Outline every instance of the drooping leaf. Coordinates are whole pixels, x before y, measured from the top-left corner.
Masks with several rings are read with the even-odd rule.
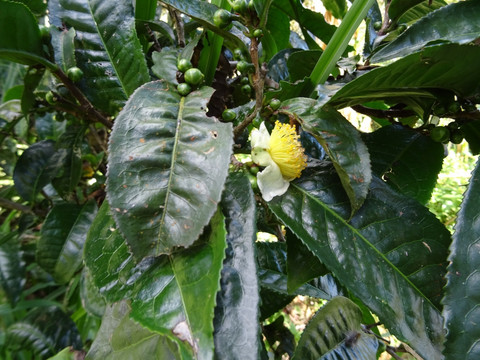
[[[461,359],[472,360],[480,357],[480,331],[476,325],[479,314],[478,304],[480,300],[479,296],[480,278],[479,274],[480,258],[478,250],[480,234],[480,224],[478,220],[480,213],[479,203],[477,199],[480,183],[480,162],[478,162],[473,173],[458,216],[449,258],[450,264],[448,268],[445,296],[443,300],[444,308],[445,325],[448,332],[444,352],[446,360]]]
[[[260,336],[258,327],[259,313],[259,294],[254,242],[256,237],[255,224],[255,201],[249,180],[245,175],[238,173],[231,173],[227,180],[226,187],[221,205],[225,216],[227,236],[227,244],[226,255],[221,274],[221,289],[217,295],[217,304],[215,309],[214,332],[215,352],[219,358],[226,358],[257,359],[256,349],[260,349]]]
[[[130,309],[126,301],[121,301],[107,307],[100,329],[90,349],[85,358],[87,360],[96,360],[100,359],[109,360],[125,360],[141,358],[147,356],[159,359],[172,360],[189,359],[193,358],[185,345],[180,342],[175,342],[162,335],[148,330],[129,318]]]
[[[108,198],[120,231],[124,234],[136,259],[172,252],[175,247],[188,247],[196,240],[212,215],[220,198],[227,172],[232,146],[232,126],[205,115],[206,105],[212,93],[212,88],[204,87],[183,97],[171,90],[165,82],[159,81],[144,85],[132,96],[116,120],[110,139],[107,187]]]
[[[329,104],[337,107],[344,107],[379,99],[396,99],[400,98],[404,101],[409,98],[427,97],[434,98],[431,91],[436,88],[443,89],[450,89],[461,97],[467,97],[480,93],[480,85],[477,80],[480,75],[480,70],[477,64],[480,59],[480,47],[466,45],[448,44],[426,47],[422,51],[407,56],[387,66],[378,68],[358,77],[344,86],[330,99]]]
[[[21,98],[21,108],[23,113],[27,116],[29,112],[35,104],[36,101],[34,92],[42,79],[45,72],[45,68],[40,68],[30,67],[25,75],[24,80],[24,86]]]
[[[144,326],[157,332],[180,339],[190,345],[198,359],[211,359],[214,353],[213,325],[215,301],[217,292],[220,288],[220,277],[226,246],[226,232],[223,215],[218,211],[210,223],[210,227],[196,244],[187,249],[168,255],[161,256],[155,266],[144,272],[140,281],[135,284],[135,296],[132,300],[132,318]]]
[[[426,358],[440,358],[443,336],[440,313],[431,301],[439,302],[438,296],[442,293],[446,254],[450,238],[448,232],[433,215],[415,201],[395,193],[386,184],[374,178],[368,197],[363,206],[352,219],[350,223],[345,220],[348,216],[349,210],[345,203],[346,199],[336,178],[327,170],[317,171],[311,176],[304,175],[299,181],[291,185],[286,194],[268,203],[271,209],[304,243],[327,267],[341,283],[364,302],[381,320],[392,333],[409,344]],[[384,301],[389,298],[396,301]]]
[[[82,206],[71,204],[61,204],[54,206],[48,215],[42,227],[41,236],[37,246],[37,262],[48,272],[55,278],[58,283],[67,283],[78,269],[82,262],[83,247],[85,242],[88,231],[97,211],[95,201],[90,201]]]
[[[145,60],[139,40],[136,36],[132,2],[107,2],[96,0],[83,1],[77,0],[51,0],[49,4],[49,18],[51,23],[59,28],[75,28],[76,34],[76,58],[78,66],[83,70],[84,76],[78,84],[95,106],[106,111],[116,112],[137,87],[150,80]]]
[[[42,47],[42,42],[37,21],[28,7],[21,3],[10,1],[0,1],[0,29],[0,58],[6,59],[11,61],[29,65],[42,64],[53,69],[57,66],[45,58]]]
[[[35,143],[25,150],[18,160],[14,172],[13,177],[16,191],[27,201],[33,202],[37,193],[53,179],[59,170],[60,163],[53,157],[56,152],[54,141],[46,140]]]
[[[7,234],[0,233],[0,285],[13,308],[20,299],[21,293],[26,281],[25,276],[26,269],[25,266],[25,262],[22,257],[23,253],[20,247],[20,241],[16,232],[12,232]]]
[[[361,327],[362,313],[358,306],[350,300],[344,297],[335,297],[319,310],[316,314],[309,322],[301,337],[292,360],[309,360],[320,359],[325,360],[344,359],[367,360],[375,360],[378,346],[378,340],[372,335],[366,335]]]
[[[6,338],[6,342],[9,348],[13,350],[28,349],[38,356],[44,358],[54,354],[68,346],[78,350],[82,349],[82,342],[77,327],[70,317],[59,308],[53,306],[46,308],[37,308],[32,311],[21,321],[15,323],[7,329]]]
[[[437,181],[438,174],[442,168],[444,153],[443,147],[440,143],[434,142],[431,138],[411,129],[398,125],[384,126],[376,131],[363,136],[371,157],[372,171],[375,175],[382,178],[390,185],[402,193],[412,197],[424,204],[428,202]]]
[[[366,197],[371,179],[370,159],[367,148],[362,139],[359,132],[339,113],[333,109],[319,107],[315,100],[304,98],[297,98],[285,102],[281,105],[300,119],[303,129],[313,134],[323,147],[333,163],[340,177],[340,179],[348,195],[352,206],[352,214],[360,208]]]
[[[471,42],[478,38],[480,31],[480,4],[475,1],[462,1],[442,8],[429,14],[421,19],[410,27],[396,39],[384,47],[374,54],[371,60],[373,62],[382,62],[390,59],[403,57],[412,53],[420,50],[430,42],[441,40],[459,44],[463,44]],[[435,32],[430,30],[435,28]]]

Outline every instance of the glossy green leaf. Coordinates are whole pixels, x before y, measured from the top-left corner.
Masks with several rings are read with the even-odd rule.
[[[37,193],[53,179],[59,170],[60,164],[57,158],[53,157],[56,152],[54,141],[46,140],[35,143],[25,150],[16,164],[13,176],[16,191],[27,201],[33,202]]]
[[[330,12],[331,12],[334,17],[341,20],[346,13],[347,11],[347,4],[346,0],[322,0],[323,3],[326,9]]]
[[[210,227],[196,244],[182,251],[160,257],[156,266],[152,267],[143,274],[141,280],[135,283],[135,296],[132,300],[132,318],[144,326],[152,330],[166,335],[175,337],[189,344],[194,351],[197,359],[211,359],[214,353],[213,325],[215,301],[217,292],[220,288],[220,277],[226,246],[226,233],[223,215],[218,211],[210,223]]]
[[[433,97],[430,90],[435,88],[450,89],[459,96],[464,97],[480,93],[480,85],[477,80],[480,75],[480,69],[477,65],[480,60],[480,48],[475,46],[451,44],[427,47],[420,52],[409,55],[387,66],[378,68],[358,77],[341,88],[331,99],[328,103],[336,107],[344,107],[379,99],[392,99],[409,97],[415,99],[419,97]]]
[[[154,75],[155,75],[160,79],[167,81],[168,83],[176,85],[178,82],[176,77],[177,71],[177,63],[178,51],[175,49],[168,49],[164,48],[161,52],[153,52],[152,56],[152,60],[154,64],[151,69]]]
[[[475,121],[468,122],[462,125],[461,128],[465,135],[465,140],[469,143],[469,148],[473,155],[476,155],[480,153],[480,120],[473,120]]]
[[[365,134],[363,138],[369,150],[372,164],[372,171],[375,175],[384,179],[387,183],[400,192],[415,199],[424,204],[428,202],[436,184],[438,175],[441,170],[444,156],[444,150],[442,144],[433,141],[430,137],[400,125],[384,126],[372,133]],[[418,154],[423,154],[419,158]]]
[[[287,228],[286,230],[287,250],[287,289],[289,293],[293,292],[305,283],[314,279],[320,276],[326,275],[328,271],[325,266],[320,261],[303,243],[298,237]]]
[[[66,73],[69,68],[76,66],[75,51],[75,47],[74,42],[76,34],[75,30],[72,26],[69,30],[65,29],[60,30],[52,26],[50,30],[51,36],[51,40],[52,46],[54,50],[54,54],[56,63],[60,66],[62,70]]]
[[[114,220],[111,214],[107,201],[104,201],[97,214],[92,224],[88,233],[84,249],[84,257],[86,265],[89,269],[93,279],[94,284],[98,287],[101,294],[110,302],[115,302],[131,296],[131,291],[136,279],[148,268],[147,263],[150,265],[156,263],[150,259],[147,259],[136,266],[132,256],[129,252],[127,244],[117,228]]]
[[[440,358],[443,339],[442,320],[439,312],[429,299],[438,303],[444,283],[445,260],[450,239],[448,232],[431,213],[415,201],[396,193],[380,180],[374,178],[367,199],[359,212],[347,223],[349,209],[345,205],[345,194],[341,193],[337,178],[327,168],[308,176],[304,175],[299,181],[291,185],[286,194],[269,202],[270,209],[280,218],[329,269],[337,279],[374,312],[391,332],[408,343],[425,358]],[[393,298],[397,301],[385,301]]]
[[[217,295],[214,322],[214,332],[215,352],[218,358],[238,359],[256,359],[257,357],[255,349],[260,349],[260,339],[258,325],[260,303],[254,242],[256,238],[255,223],[255,201],[249,180],[246,176],[240,173],[231,173],[227,180],[226,187],[221,205],[226,220],[227,242],[226,257],[223,263],[220,282],[221,288]]]
[[[310,132],[320,143],[323,147],[333,163],[340,177],[340,179],[348,195],[352,206],[352,214],[360,208],[366,197],[371,179],[370,159],[368,150],[359,133],[354,126],[339,113],[333,109],[320,107],[315,100],[304,98],[296,98],[281,104],[298,117],[304,130]]]
[[[275,0],[272,4],[272,8],[275,8],[285,13],[291,20],[295,20],[299,23],[302,34],[305,38],[310,48],[319,48],[318,44],[316,44],[308,33],[309,32],[320,39],[325,43],[329,42],[335,31],[336,27],[327,23],[322,13],[313,11],[303,6],[302,2],[299,0],[289,1],[291,0]]]
[[[395,21],[406,12],[410,9],[423,2],[427,2],[424,0],[392,0],[389,6],[388,10],[388,14],[390,18],[394,21]],[[429,0],[429,4],[431,1]]]
[[[471,42],[478,38],[480,31],[480,3],[473,1],[462,1],[442,8],[429,14],[421,19],[410,27],[396,39],[375,53],[371,59],[372,63],[384,61],[395,58],[403,57],[412,53],[420,50],[430,42],[441,40],[459,44],[463,44]],[[430,30],[435,28],[435,32]]]
[[[180,342],[176,343],[170,340],[165,336],[150,331],[129,318],[130,308],[126,302],[122,301],[107,307],[100,329],[90,349],[85,358],[87,360],[126,360],[142,358],[146,356],[150,359],[166,360],[181,359],[194,359],[188,352],[185,345]]]
[[[300,49],[285,49],[278,52],[268,63],[268,77],[274,81],[278,83],[282,80],[288,79],[290,75],[288,65],[287,67],[287,62],[290,56],[294,53],[300,51]]]
[[[285,49],[289,47],[290,29],[290,20],[287,15],[276,8],[270,7],[267,20],[266,27],[268,31],[273,38],[276,44],[276,48],[279,50]],[[277,51],[272,55],[276,55]]]
[[[81,265],[83,248],[88,231],[97,211],[95,202],[91,201],[82,206],[71,204],[61,204],[54,206],[48,215],[42,227],[41,236],[38,242],[36,255],[38,264],[52,275],[58,283],[64,283],[68,282]]]
[[[287,249],[285,243],[275,242],[256,242],[257,252],[257,257],[259,265],[258,274],[259,281],[262,288],[280,295],[305,295],[317,298],[326,299],[330,299],[338,294],[338,290],[335,285],[330,282],[328,278],[322,279],[318,279],[309,283],[305,283],[291,292],[288,291],[287,281]]]
[[[49,4],[49,18],[51,23],[60,28],[75,28],[76,34],[76,57],[78,65],[84,72],[84,76],[78,84],[92,102],[101,109],[112,112],[118,111],[128,97],[138,87],[150,79],[141,46],[136,36],[133,13],[133,7],[131,2],[106,2],[98,0],[81,1],[77,0],[51,0]]]
[[[76,360],[79,356],[83,356],[83,352],[76,351],[70,348],[71,347],[66,347],[66,348],[59,352],[55,355],[47,359],[50,360]]]
[[[224,40],[232,45],[232,48],[246,48],[246,41],[242,33],[234,34],[233,31],[228,31],[225,29],[221,29],[214,24],[213,20],[213,16],[218,7],[210,3],[202,1],[197,1],[193,2],[180,0],[162,0],[163,3],[172,7],[195,20],[204,27],[214,32],[224,38]]]
[[[70,126],[66,132],[61,136],[57,143],[57,152],[59,160],[62,164],[61,168],[55,179],[52,182],[54,187],[61,196],[64,196],[74,191],[82,176],[82,169],[83,165],[82,154],[82,146],[84,143],[85,132],[87,128],[84,126],[80,127]]]
[[[54,69],[55,65],[48,61],[44,56],[38,23],[36,19],[27,6],[18,2],[8,1],[0,1],[0,29],[0,57],[7,60],[29,65],[42,64]]]
[[[53,355],[68,346],[78,350],[82,349],[82,342],[79,334],[74,322],[59,307],[49,307],[47,308],[38,308],[32,311],[21,321],[15,323],[7,329],[6,338],[6,342],[11,350],[17,351],[22,349],[31,351],[42,358]]]
[[[322,53],[322,50],[315,49],[317,50],[299,51],[291,54],[288,59],[287,64],[290,76],[289,81],[294,82],[300,80],[302,80],[310,75]]]
[[[448,332],[444,352],[446,360],[461,359],[470,360],[477,359],[480,355],[480,333],[477,322],[480,315],[478,305],[480,300],[479,296],[480,278],[479,274],[480,260],[478,249],[480,234],[480,224],[478,220],[480,215],[480,208],[478,200],[478,193],[480,189],[480,162],[478,162],[472,175],[469,186],[459,211],[449,258],[450,264],[448,268],[445,296],[443,300],[444,308],[445,325]]]
[[[401,16],[398,20],[398,23],[403,24],[410,24],[415,22],[422,18],[431,12],[441,8],[442,7],[447,5],[447,2],[444,0],[431,0],[429,1],[424,1],[411,8],[403,14]]]
[[[20,240],[17,233],[13,232],[8,234],[0,233],[0,285],[8,300],[13,307],[20,299],[21,294],[26,281],[25,276],[26,271],[25,262],[23,259],[23,252],[20,247]]]
[[[319,310],[316,314],[309,322],[301,337],[292,360],[312,360],[316,359],[329,360],[340,359],[373,360],[377,359],[376,354],[378,346],[378,340],[372,335],[368,335],[364,333],[361,325],[362,317],[362,313],[358,306],[350,300],[344,297],[335,297]]]
[[[83,307],[84,307],[88,314],[99,317],[102,317],[105,311],[106,305],[105,300],[100,293],[98,288],[94,284],[92,275],[90,273],[87,268],[84,268],[81,275],[80,284],[80,296],[82,300]]]
[[[175,247],[188,247],[196,240],[210,219],[220,199],[228,168],[232,145],[232,126],[205,115],[206,105],[214,89],[204,87],[183,97],[171,90],[165,82],[159,81],[144,85],[132,96],[116,120],[110,139],[107,190],[108,197],[114,216],[134,255],[138,259],[172,252]]]

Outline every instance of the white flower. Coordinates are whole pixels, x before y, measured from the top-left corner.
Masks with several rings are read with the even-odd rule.
[[[273,197],[281,195],[287,191],[290,181],[300,176],[302,171],[306,166],[306,157],[303,149],[298,139],[299,137],[294,127],[288,124],[283,124],[277,121],[271,135],[268,132],[263,122],[258,130],[253,130],[251,134],[252,160],[257,164],[266,168],[263,171],[257,174],[257,182],[260,190],[265,201],[270,201]]]

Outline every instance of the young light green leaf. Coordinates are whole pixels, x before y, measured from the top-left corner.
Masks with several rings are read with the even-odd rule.
[[[108,199],[120,230],[125,237],[136,259],[173,252],[174,247],[188,247],[196,240],[214,212],[219,201],[228,170],[232,145],[232,124],[220,123],[217,119],[207,117],[205,113],[207,103],[214,89],[204,87],[182,98],[163,81],[147,83],[136,91],[117,118],[110,139],[107,189]]]
[[[41,266],[55,278],[58,283],[65,283],[69,281],[82,263],[83,246],[85,242],[87,233],[94,218],[97,210],[95,201],[89,201],[82,206],[71,204],[62,204],[54,206],[48,215],[42,228],[41,237],[37,245],[37,251],[36,256],[38,264]]]
[[[301,337],[292,360],[313,360],[320,359],[324,360],[345,359],[368,360],[375,360],[378,346],[378,340],[372,335],[367,335],[363,330],[361,325],[362,317],[362,313],[358,306],[350,300],[344,297],[339,296],[334,298],[321,308],[309,322]]]
[[[477,39],[480,32],[480,3],[473,1],[465,1],[451,4],[429,14],[421,19],[410,27],[396,39],[381,49],[372,56],[371,61],[373,63],[382,62],[390,59],[403,57],[412,53],[420,50],[430,42],[441,40],[459,44],[465,44],[473,41]],[[435,32],[430,30],[435,28]],[[406,1],[401,0],[402,4]]]
[[[443,300],[444,308],[445,325],[448,332],[446,340],[444,353],[447,360],[461,359],[472,360],[480,357],[480,331],[476,325],[479,314],[478,304],[480,300],[479,296],[480,278],[479,274],[480,262],[480,256],[478,251],[480,234],[480,224],[478,220],[480,215],[480,208],[478,200],[478,193],[480,189],[480,162],[478,162],[473,173],[459,213],[449,257],[450,264],[448,268],[445,296]]]

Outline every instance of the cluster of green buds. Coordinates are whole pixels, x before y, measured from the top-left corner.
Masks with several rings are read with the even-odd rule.
[[[177,70],[183,73],[183,77],[185,82],[182,82],[177,85],[177,90],[179,94],[183,96],[187,96],[192,90],[194,88],[198,86],[202,83],[204,79],[204,75],[198,68],[194,68],[190,60],[182,58],[178,60],[177,65]]]

